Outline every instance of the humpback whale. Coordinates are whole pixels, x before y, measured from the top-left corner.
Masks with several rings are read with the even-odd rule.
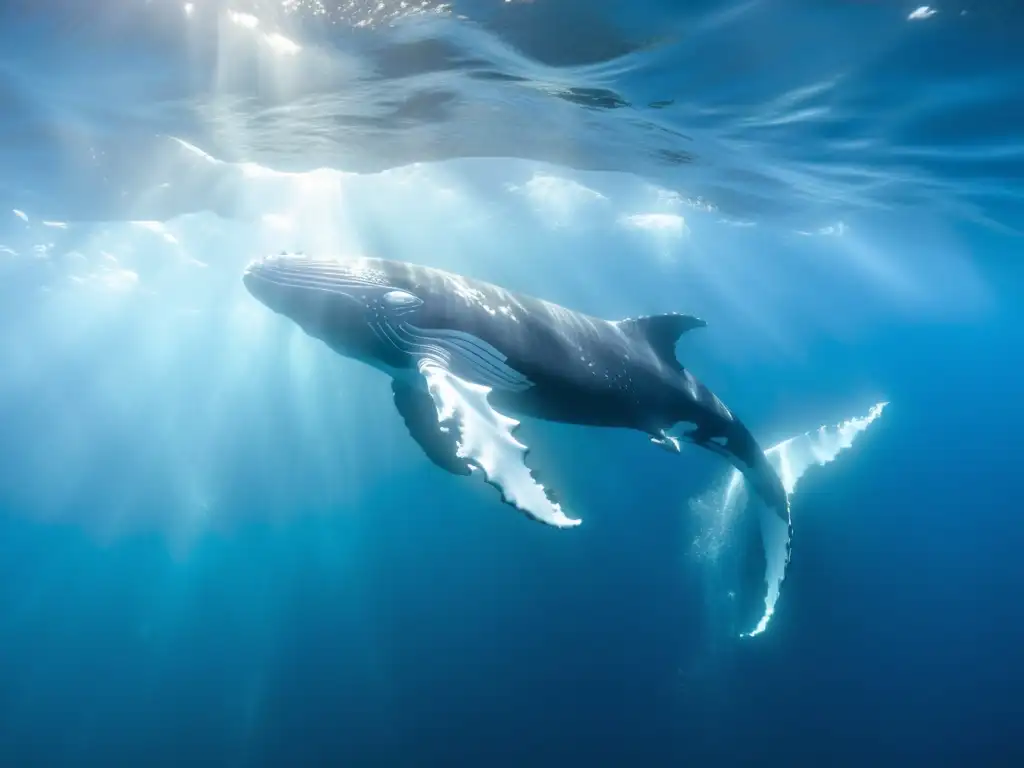
[[[394,403],[412,437],[431,461],[452,474],[467,475],[479,470],[501,493],[504,501],[535,520],[558,527],[578,525],[526,464],[527,448],[513,434],[521,416],[594,427],[626,428],[642,432],[657,446],[677,454],[684,443],[694,444],[726,458],[788,527],[789,501],[781,480],[749,431],[726,405],[677,360],[675,346],[681,335],[707,323],[686,314],[667,314],[608,321],[454,273],[398,261],[370,258],[325,259],[285,253],[257,259],[246,267],[242,280],[248,292],[266,307],[285,316],[340,355],[362,361],[390,375]]]

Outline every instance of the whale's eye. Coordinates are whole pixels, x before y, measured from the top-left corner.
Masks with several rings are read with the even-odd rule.
[[[422,305],[422,300],[416,296],[408,292],[401,290],[391,290],[383,296],[383,301],[386,306],[394,310],[407,311]]]

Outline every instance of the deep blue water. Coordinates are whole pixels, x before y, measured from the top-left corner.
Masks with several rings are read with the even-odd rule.
[[[565,766],[816,764],[1019,765],[1024,669],[1024,527],[1019,520],[1019,435],[1024,427],[1024,310],[1021,260],[1024,158],[1024,57],[1017,4],[961,2],[914,13],[916,3],[776,0],[750,3],[582,0],[427,2],[419,14],[398,3],[233,3],[106,0],[0,6],[0,747],[0,766],[240,765]],[[726,473],[721,459],[692,449],[673,457],[633,435],[525,421],[520,432],[534,462],[585,524],[567,531],[534,524],[502,504],[492,487],[438,471],[407,436],[382,375],[338,356],[254,302],[239,279],[250,258],[282,249],[385,256],[455,270],[606,318],[685,310],[709,322],[680,341],[678,355],[767,445],[890,405],[832,464],[809,469],[793,497],[793,558],[767,632],[749,639],[724,630],[722,591],[691,545],[700,528],[687,503]]]

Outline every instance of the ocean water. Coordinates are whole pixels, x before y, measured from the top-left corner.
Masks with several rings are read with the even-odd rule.
[[[0,6],[0,766],[568,766],[822,764],[1019,765],[1024,669],[1024,528],[1019,519],[1019,436],[1024,426],[1024,227],[1024,15],[1016,2],[963,0],[931,7],[885,0],[634,0],[277,1],[53,0]],[[382,374],[337,355],[249,297],[239,278],[252,258],[286,249],[325,257],[366,254],[444,268],[610,319],[681,310],[708,321],[682,338],[676,353],[756,434],[792,490],[791,562],[748,524],[759,520],[721,458],[692,448],[671,456],[637,434],[524,421],[515,435],[582,526],[564,531],[526,521],[484,483],[439,471],[409,438]],[[738,602],[761,616],[756,637]]]

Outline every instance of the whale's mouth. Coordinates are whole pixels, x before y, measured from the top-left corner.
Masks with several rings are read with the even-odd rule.
[[[258,260],[254,260],[247,265],[242,275],[242,281],[249,292],[259,298],[256,291],[261,283],[267,282],[262,273],[262,262]]]
[[[384,275],[376,271],[333,260],[318,260],[299,255],[282,254],[255,260],[249,263],[243,274],[243,281],[247,286],[267,283],[281,288],[342,294],[351,296],[355,292],[391,287]]]
[[[289,308],[297,307],[303,301],[311,287],[303,284],[301,280],[288,278],[280,274],[275,268],[264,261],[258,260],[250,263],[243,272],[242,281],[247,291],[262,304],[275,311],[290,314]]]
[[[337,318],[350,316],[354,321],[362,317],[371,302],[392,288],[384,274],[357,261],[343,261],[311,258],[300,254],[283,253],[255,259],[246,266],[241,279],[249,293],[268,308],[290,318],[304,327],[318,327],[327,316]]]

